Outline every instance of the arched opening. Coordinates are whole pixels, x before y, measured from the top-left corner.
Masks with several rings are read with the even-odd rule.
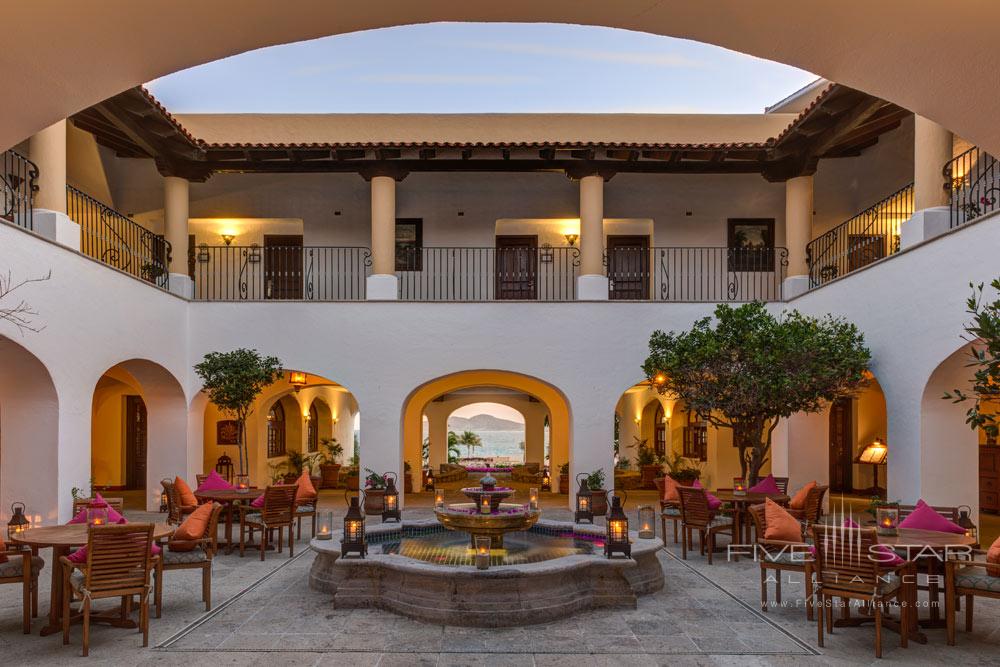
[[[123,497],[128,508],[154,510],[159,504],[159,479],[188,474],[188,447],[178,447],[176,443],[185,443],[187,436],[187,403],[181,386],[172,373],[157,363],[142,359],[133,359],[119,363],[105,371],[95,384],[91,408],[90,488],[80,489],[77,494],[88,496],[98,491]]]
[[[485,392],[474,398],[467,396],[442,402],[452,411],[445,417],[450,441],[453,433],[462,455],[457,462],[468,468],[478,468],[485,472],[508,470],[515,465],[525,464],[529,457],[536,463],[542,464],[544,455],[543,424],[547,411],[541,410],[534,412],[518,407],[519,403],[537,401],[534,397],[511,392],[509,396],[497,395],[494,402],[480,401],[479,397],[489,396],[491,393],[487,387]],[[526,412],[532,415],[531,421],[538,428],[533,430],[529,449]]]
[[[53,381],[45,365],[28,350],[10,339],[0,336],[0,526],[6,526],[11,505],[16,502],[24,502],[26,515],[35,523],[52,523],[58,520],[59,434],[59,402]]]

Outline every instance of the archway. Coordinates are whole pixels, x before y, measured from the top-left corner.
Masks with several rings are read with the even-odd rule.
[[[534,397],[513,393],[496,395],[486,388],[484,390],[470,389],[471,395],[461,392],[447,400],[435,401],[428,409],[428,427],[432,423],[437,424],[443,416],[449,436],[454,432],[458,437],[458,444],[463,456],[458,461],[465,466],[467,461],[476,467],[501,469],[519,465],[530,459],[540,466],[544,458],[544,421],[547,411]],[[430,444],[436,458],[440,458],[440,439],[436,438]],[[473,436],[470,443],[463,437],[467,431]],[[527,406],[533,403],[538,406],[538,410],[529,410]]]
[[[58,428],[59,402],[53,381],[48,370],[40,360],[25,348],[8,338],[0,336],[0,528],[6,527],[12,502],[24,502],[25,512],[34,524],[55,522],[58,518],[58,482],[59,474],[58,455],[59,439]]]

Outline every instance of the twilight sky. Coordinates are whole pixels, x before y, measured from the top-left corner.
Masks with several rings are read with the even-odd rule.
[[[368,31],[253,51],[164,77],[147,85],[171,112],[586,112],[757,113],[817,78],[808,72],[701,43],[615,29],[549,24],[474,24],[440,23]]]

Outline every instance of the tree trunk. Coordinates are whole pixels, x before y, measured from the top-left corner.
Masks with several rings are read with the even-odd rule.
[[[733,427],[735,442],[738,448],[741,466],[741,475],[750,485],[757,484],[760,470],[765,460],[767,452],[763,442],[763,438],[765,419],[752,418],[735,423]]]
[[[245,418],[241,418],[238,420],[239,428],[239,437],[238,454],[240,475],[247,475],[247,452],[246,443],[245,422]]]

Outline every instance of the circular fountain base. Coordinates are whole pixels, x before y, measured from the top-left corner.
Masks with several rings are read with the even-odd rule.
[[[312,540],[311,547],[317,554],[310,573],[310,588],[331,594],[335,608],[381,608],[428,622],[460,626],[495,627],[539,624],[588,610],[608,607],[635,608],[638,596],[661,590],[665,579],[656,553],[663,547],[657,539],[641,539],[632,533],[632,559],[621,558],[607,559],[602,553],[603,528],[582,527],[571,523],[541,520],[528,532],[511,533],[508,542],[509,552],[495,557],[500,564],[478,571],[464,555],[465,537],[447,532],[434,520],[374,526],[367,531],[370,547],[368,558],[341,557],[339,535],[330,540]],[[439,554],[429,547],[443,540],[446,548]],[[524,542],[538,548],[517,551]],[[414,542],[407,547],[407,534]]]

